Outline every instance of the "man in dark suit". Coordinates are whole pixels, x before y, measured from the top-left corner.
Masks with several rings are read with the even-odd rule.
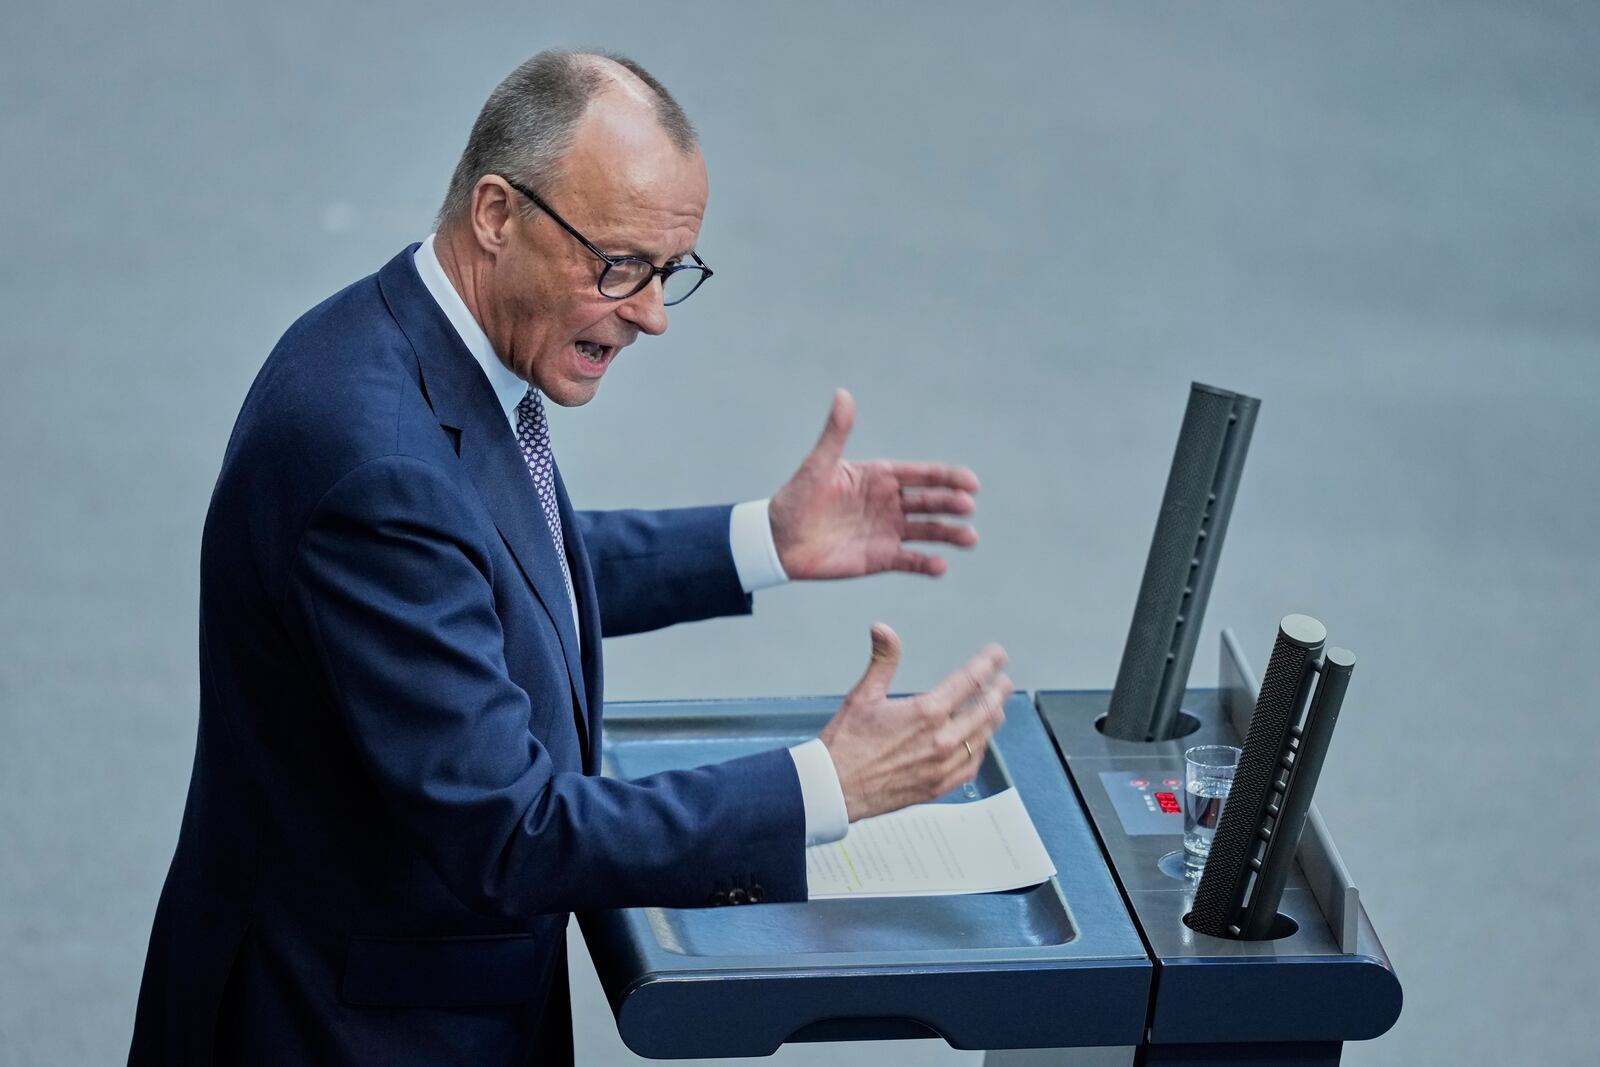
[[[515,71],[484,105],[433,236],[304,315],[276,346],[245,400],[216,485],[202,544],[200,729],[188,805],[152,934],[129,1061],[136,1063],[517,1064],[571,1061],[563,934],[571,910],[804,900],[804,845],[842,836],[848,821],[938,796],[974,772],[1011,689],[1002,651],[991,645],[928,694],[888,700],[899,641],[887,627],[874,627],[872,664],[818,740],[713,766],[627,782],[598,778],[602,638],[751,609],[751,590],[774,581],[847,577],[895,569],[939,575],[944,562],[906,547],[912,540],[972,545],[972,528],[944,517],[970,514],[977,478],[959,467],[842,460],[854,409],[841,391],[818,446],[770,502],[652,512],[574,512],[555,466],[542,403],[586,404],[621,348],[667,327],[666,311],[711,273],[694,251],[706,199],[705,168],[683,113],[653,78],[628,60],[544,53]]]

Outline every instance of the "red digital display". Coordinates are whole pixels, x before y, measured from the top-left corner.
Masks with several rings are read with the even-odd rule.
[[[1161,812],[1168,814],[1178,814],[1181,810],[1174,793],[1168,792],[1156,792],[1155,797]]]

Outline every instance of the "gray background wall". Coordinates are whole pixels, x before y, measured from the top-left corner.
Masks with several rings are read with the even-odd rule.
[[[655,339],[626,352],[593,406],[555,418],[555,444],[580,505],[663,505],[767,495],[811,444],[836,384],[855,390],[861,415],[852,454],[948,457],[980,470],[982,544],[939,583],[898,577],[761,594],[754,620],[711,623],[607,646],[611,697],[839,693],[860,674],[872,619],[893,622],[906,640],[902,685],[925,687],[985,640],[1003,641],[1025,688],[1108,685],[1114,675],[1189,380],[1202,379],[1264,399],[1194,678],[1211,682],[1218,626],[1235,626],[1261,664],[1280,614],[1312,611],[1361,662],[1318,797],[1406,987],[1406,1011],[1389,1036],[1347,1049],[1348,1064],[1585,1062],[1594,1054],[1600,958],[1593,780],[1600,751],[1595,633],[1600,309],[1600,7],[1578,3],[1118,4],[663,4],[335,4],[289,1],[266,5],[9,4],[0,51],[0,322],[0,545],[0,1064],[82,1064],[123,1057],[152,909],[176,835],[196,727],[196,558],[202,515],[236,406],[267,349],[299,312],[424,235],[468,126],[492,84],[540,47],[595,45],[632,52],[674,89],[702,130],[714,190],[701,248],[719,276]],[[973,1063],[974,1056],[923,1044],[784,1051],[784,1063]],[[587,963],[577,962],[580,1059],[625,1059]]]

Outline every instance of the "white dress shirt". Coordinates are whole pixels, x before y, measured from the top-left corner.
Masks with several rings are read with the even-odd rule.
[[[530,386],[504,365],[441,266],[434,249],[435,235],[430,234],[413,256],[419,276],[485,374],[514,434],[516,425],[516,408]],[[789,749],[799,779],[804,811],[806,846],[842,839],[848,830],[848,814],[832,758],[820,739],[813,739]],[[779,559],[768,518],[768,499],[735,504],[730,517],[730,547],[742,588],[747,594],[789,581]],[[574,593],[568,592],[575,630],[582,639]]]

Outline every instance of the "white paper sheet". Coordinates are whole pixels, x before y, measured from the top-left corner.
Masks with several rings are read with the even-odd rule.
[[[809,898],[917,896],[1003,891],[1038,884],[1055,874],[1055,869],[1017,792],[1012,789],[968,803],[918,805],[852,824],[845,839],[806,849]]]

